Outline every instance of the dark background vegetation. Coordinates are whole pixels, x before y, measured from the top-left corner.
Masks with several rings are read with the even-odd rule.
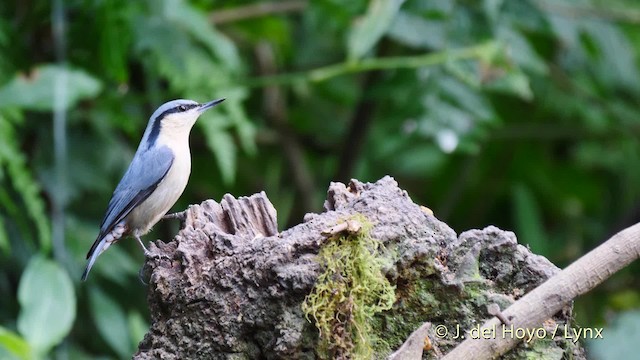
[[[226,102],[203,116],[191,134],[193,168],[189,185],[174,210],[228,193],[241,197],[264,189],[278,210],[281,229],[300,222],[305,212],[319,212],[329,182],[355,178],[370,182],[391,174],[416,202],[425,205],[458,232],[493,224],[516,233],[519,241],[563,267],[640,217],[640,3],[633,0],[487,0],[479,1],[419,0],[291,0],[271,2],[192,0],[52,0],[0,1],[0,358],[124,358],[130,356],[147,329],[146,289],[137,276],[144,259],[135,241],[123,241],[100,257],[87,283],[79,283],[85,255],[95,237],[110,195],[131,159],[151,113],[162,103],[178,97],[204,101],[226,96]],[[605,327],[604,339],[587,343],[592,358],[614,358],[640,336],[640,267],[635,263],[575,303],[578,326]],[[176,222],[163,222],[145,240],[170,239],[178,229]]]

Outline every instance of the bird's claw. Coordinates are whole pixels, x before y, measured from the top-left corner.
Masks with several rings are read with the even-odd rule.
[[[144,254],[145,258],[151,260],[171,260],[171,257],[163,253],[153,253],[149,251],[146,251]]]

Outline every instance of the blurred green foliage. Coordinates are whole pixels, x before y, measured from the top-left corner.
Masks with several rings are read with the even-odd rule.
[[[99,1],[93,0],[1,1],[0,5],[0,294],[0,359],[124,357],[130,354],[146,330],[145,289],[137,277],[143,258],[133,241],[120,242],[101,257],[87,283],[79,284],[85,254],[93,240],[110,195],[131,158],[150,115],[159,104],[178,97],[203,101],[226,96],[225,104],[202,117],[192,135],[193,169],[189,186],[174,210],[229,192],[241,197],[264,189],[278,210],[281,227],[298,223],[306,211],[320,211],[327,185],[333,180],[376,180],[386,174],[393,175],[416,202],[426,205],[457,231],[493,224],[515,232],[521,241],[562,267],[640,216],[640,4],[633,0],[494,0],[472,1],[428,0],[287,0],[271,2],[192,0]],[[607,311],[629,311],[640,306],[638,267],[636,263],[575,304],[580,326],[606,325]],[[178,225],[165,221],[147,239],[171,239]],[[627,325],[638,317],[619,321]]]

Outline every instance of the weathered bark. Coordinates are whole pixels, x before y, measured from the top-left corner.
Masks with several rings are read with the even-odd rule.
[[[445,224],[434,217],[429,210],[414,203],[392,178],[386,177],[372,184],[353,181],[347,186],[332,182],[323,214],[307,214],[304,223],[277,234],[275,211],[264,193],[238,199],[226,195],[219,205],[211,200],[188,208],[181,232],[170,242],[152,244],[146,266],[151,271],[148,297],[152,321],[150,330],[139,346],[135,359],[317,359],[318,332],[302,313],[301,303],[312,290],[316,279],[323,269],[317,260],[318,251],[327,240],[322,231],[348,219],[355,214],[361,214],[374,225],[370,235],[384,244],[378,255],[385,260],[384,275],[395,287],[396,301],[392,309],[378,314],[372,319],[374,348],[378,358],[384,358],[400,347],[409,335],[427,321],[432,323],[429,333],[431,348],[422,357],[432,358],[438,353],[445,353],[463,340],[452,338],[459,326],[462,335],[491,317],[486,310],[487,305],[495,304],[504,309],[558,271],[553,264],[518,244],[514,234],[493,227],[465,232],[459,236]],[[539,357],[560,359],[564,355],[583,358],[581,347],[566,339],[542,339],[524,346],[520,345],[506,355],[510,358]],[[561,325],[570,323],[570,308],[566,309],[549,320]],[[433,331],[443,324],[450,334],[440,337]]]
[[[577,297],[593,289],[612,275],[640,257],[640,223],[621,231],[608,240],[573,263],[527,294],[503,312],[497,315],[509,322],[511,327],[518,329],[534,329]],[[444,357],[449,360],[470,358],[485,359],[494,358],[508,351],[518,342],[518,338],[505,336],[485,339],[467,339]],[[559,328],[552,323],[550,331],[555,331],[558,336],[578,338],[578,334],[572,333],[572,329]],[[595,332],[603,329],[585,328],[585,333],[581,336],[594,339],[602,338],[602,334]],[[485,328],[492,328],[500,325],[500,320],[493,318],[481,326]]]

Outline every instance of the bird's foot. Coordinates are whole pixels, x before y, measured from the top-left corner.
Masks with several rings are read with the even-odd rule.
[[[143,253],[146,259],[162,260],[163,259],[167,260],[171,260],[171,258],[160,251],[160,253],[156,252],[151,252],[143,243],[139,237],[136,237],[139,243],[143,250]]]
[[[184,221],[186,218],[186,211],[180,211],[182,212],[177,212],[164,215],[162,219],[178,219],[182,221]]]
[[[166,260],[170,261],[173,259],[160,250],[160,251],[151,252],[151,251],[145,249],[144,255],[146,259],[151,260]]]

